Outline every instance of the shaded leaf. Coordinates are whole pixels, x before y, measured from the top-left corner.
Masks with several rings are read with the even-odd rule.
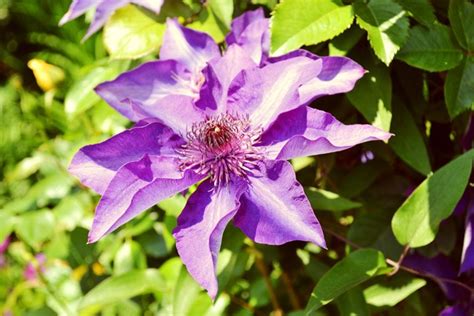
[[[354,24],[350,29],[339,35],[330,41],[329,46],[329,55],[334,56],[346,56],[350,50],[354,47],[364,34],[363,30]]]
[[[462,47],[470,51],[474,50],[474,5],[472,2],[465,0],[451,0],[448,11],[450,23],[457,40]]]
[[[310,299],[305,310],[305,314],[310,315],[320,307],[327,304],[340,295],[361,283],[375,276],[385,272],[387,268],[384,257],[382,253],[373,249],[361,249],[350,254],[335,265],[327,272],[323,276],[317,284],[311,295]]]
[[[470,56],[469,57],[465,57],[459,66],[449,71],[447,75],[444,88],[445,94],[445,99],[449,115],[453,118],[465,111],[474,110],[474,57]]]
[[[408,35],[409,22],[405,12],[401,6],[391,0],[372,0],[368,3],[358,2],[354,2],[354,9],[356,16],[356,20],[359,26],[368,32],[368,38],[371,45],[379,59],[383,61],[388,66],[397,52],[405,42]]]
[[[392,229],[398,241],[403,245],[408,245],[413,248],[420,247],[431,243],[434,239],[438,230],[440,222],[451,214],[456,204],[461,197],[468,182],[472,167],[474,155],[474,149],[459,157],[442,167],[420,184],[396,212],[392,220]]]
[[[423,137],[416,124],[411,114],[401,102],[395,102],[393,109],[392,131],[395,135],[389,140],[389,144],[400,158],[417,171],[426,176],[431,172],[431,165],[427,149]]]
[[[335,302],[337,305],[339,312],[341,316],[351,316],[355,315],[360,316],[369,316],[369,310],[362,291],[360,287],[355,287],[338,297]]]
[[[434,13],[434,9],[430,1],[431,0],[396,0],[402,7],[412,15],[414,19],[415,19],[422,24],[429,26],[434,23],[437,19]]]
[[[343,6],[340,0],[285,0],[276,6],[271,22],[271,51],[276,55],[281,55],[304,45],[310,45],[317,44],[332,38],[341,33],[351,25],[353,20],[353,11],[351,6]]]
[[[462,52],[457,46],[453,38],[451,30],[446,26],[436,23],[427,28],[419,25],[412,28],[407,42],[397,55],[397,58],[414,67],[433,72],[447,70],[455,67],[462,61]]]

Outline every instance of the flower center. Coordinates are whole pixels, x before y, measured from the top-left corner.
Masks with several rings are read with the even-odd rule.
[[[248,117],[243,117],[226,113],[224,113],[213,117],[209,117],[201,122],[194,123],[186,136],[188,142],[178,150],[181,162],[180,169],[185,170],[191,169],[198,173],[209,175],[214,182],[216,186],[229,182],[232,176],[237,176],[246,178],[248,173],[252,171],[258,162],[262,159],[262,155],[254,146],[258,141],[262,130],[253,128],[250,124]]]

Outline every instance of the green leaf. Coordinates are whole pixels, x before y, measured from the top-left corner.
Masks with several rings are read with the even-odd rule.
[[[376,306],[394,306],[422,287],[426,285],[426,281],[424,279],[414,278],[406,274],[397,274],[397,275],[377,283],[367,288],[363,292],[363,294],[367,303]]]
[[[305,192],[310,202],[313,209],[318,210],[339,211],[343,211],[361,207],[362,204],[347,199],[342,197],[335,193],[328,191],[311,187],[307,187],[309,188],[305,188]]]
[[[136,241],[128,240],[121,246],[115,255],[114,262],[114,275],[118,275],[126,273],[135,269],[145,269],[147,265],[146,262],[146,257],[141,246]]]
[[[234,8],[234,5],[233,0],[207,0],[207,4],[212,11],[220,22],[224,24],[227,29],[229,29],[232,20],[232,16]]]
[[[434,239],[438,230],[440,222],[449,216],[462,195],[468,182],[472,167],[474,155],[474,149],[473,149],[447,164],[423,181],[407,199],[396,212],[392,220],[392,229],[398,241],[403,245],[407,245],[413,248],[424,246],[432,242]]]
[[[349,100],[366,119],[369,123],[386,131],[389,131],[392,117],[391,109],[392,91],[392,84],[390,74],[388,68],[381,64],[375,65],[364,65],[369,72],[361,79],[357,83],[355,87],[347,96]]]
[[[373,184],[376,179],[388,169],[386,164],[382,162],[377,160],[373,160],[368,162],[364,164],[359,165],[354,168],[343,178],[339,189],[342,195],[348,198],[351,198],[356,196],[363,192]]]
[[[148,16],[138,8],[131,4],[116,11],[112,17],[108,21],[105,25],[103,33],[104,43],[107,50],[112,58],[121,59],[136,59],[152,53],[157,52],[161,44],[165,28],[164,24],[159,23]]]
[[[355,287],[338,297],[335,302],[337,305],[339,312],[341,316],[355,316],[353,315],[362,316],[369,316],[368,306],[363,295],[363,293],[360,287]]]
[[[409,37],[405,45],[397,55],[397,58],[414,67],[433,72],[445,71],[456,67],[461,61],[463,56],[461,50],[457,47],[453,38],[451,30],[446,26],[436,23],[427,28],[420,25],[413,27],[410,31]]]
[[[227,31],[226,26],[221,23],[218,19],[213,11],[208,8],[204,8],[199,15],[198,20],[190,24],[186,25],[186,27],[209,34],[215,41],[219,43],[223,41],[225,37]]]
[[[194,302],[198,298],[201,291],[201,288],[196,282],[189,274],[184,266],[182,266],[180,272],[178,279],[176,282],[175,290],[173,294],[173,315],[188,315],[192,311],[191,309]],[[187,298],[184,301],[183,298]]]
[[[378,58],[384,62],[388,66],[401,46],[405,43],[408,35],[409,22],[405,12],[401,6],[391,0],[372,0],[368,3],[358,2],[354,2],[354,9],[356,16],[356,20],[359,26],[367,31],[370,44]]]
[[[14,216],[5,212],[0,212],[0,223],[2,223],[0,226],[0,243],[4,241],[12,232],[14,227],[15,221],[16,220]]]
[[[432,5],[429,0],[396,0],[402,7],[412,15],[414,19],[415,19],[422,24],[426,26],[430,26],[432,24],[437,21],[436,17],[434,13],[434,9]]]
[[[345,6],[338,0],[284,0],[276,7],[271,20],[271,49],[273,54],[277,55],[281,55],[305,45],[313,45],[331,39],[341,33],[351,25],[354,17],[353,13],[352,6]]]
[[[364,33],[364,31],[354,24],[350,29],[339,35],[332,40],[329,44],[329,55],[334,56],[346,56],[351,49],[355,46],[362,37]]]
[[[93,69],[82,77],[81,79],[76,81],[67,92],[64,101],[66,114],[71,118],[80,113],[84,112],[95,104],[100,101],[100,97],[95,93],[94,88],[99,84],[105,81],[115,78],[117,75],[126,70],[127,64],[123,62],[115,61],[105,66],[99,66]]]
[[[450,22],[455,36],[461,46],[470,51],[474,51],[474,5],[472,2],[465,0],[451,0],[450,3],[448,13]]]
[[[453,118],[465,111],[474,110],[474,57],[470,56],[466,56],[459,66],[449,71],[447,75],[444,88],[445,94],[445,99],[449,115]]]
[[[101,310],[102,307],[131,298],[135,296],[163,290],[165,286],[162,278],[158,270],[152,269],[146,269],[148,270],[135,271],[131,271],[127,273],[110,277],[102,282],[85,295],[80,304],[79,308],[82,315],[90,315]]]
[[[42,243],[52,237],[54,233],[55,224],[55,220],[53,215],[51,211],[47,210],[41,211],[32,211],[19,216],[16,222],[15,227],[15,231],[18,236],[37,251],[39,251]]]
[[[427,149],[423,137],[412,116],[405,106],[405,105],[400,102],[395,102],[392,109],[393,113],[392,127],[392,131],[395,135],[390,139],[389,143],[392,148],[400,158],[417,171],[426,176],[431,172],[431,165]]]
[[[305,310],[305,315],[311,315],[320,307],[327,304],[337,297],[345,292],[375,276],[385,272],[387,267],[382,253],[373,249],[361,249],[350,254],[331,268],[328,272],[326,272],[317,284],[312,293]]]

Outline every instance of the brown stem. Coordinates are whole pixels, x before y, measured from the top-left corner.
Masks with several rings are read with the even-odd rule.
[[[294,310],[298,310],[302,309],[302,307],[295,290],[293,286],[290,278],[287,272],[283,270],[282,274],[282,278],[283,282],[284,283],[287,290],[289,296],[290,302]]]
[[[420,276],[431,279],[438,283],[444,282],[453,284],[461,287],[469,291],[473,296],[474,292],[474,289],[463,283],[455,280],[439,277],[416,270],[402,265],[403,258],[405,257],[407,250],[408,252],[408,247],[405,247],[404,253],[397,262],[393,260],[387,258],[386,263],[395,268],[401,270]],[[363,248],[362,247],[330,230],[325,229],[326,232],[336,238],[357,249]]]
[[[275,315],[282,315],[282,310],[279,303],[276,295],[270,280],[267,268],[262,258],[260,253],[255,256],[255,263],[257,268],[262,276],[263,276],[266,287],[270,295],[270,299],[274,310]]]
[[[401,264],[408,253],[408,252],[410,248],[407,244],[404,248],[402,253],[399,258],[397,262],[394,262],[393,268],[394,266],[394,269],[387,275],[391,276],[395,275],[399,270],[401,266]]]

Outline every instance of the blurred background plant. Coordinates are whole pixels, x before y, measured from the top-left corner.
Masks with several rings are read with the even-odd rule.
[[[466,218],[474,220],[472,184],[468,184],[472,166],[473,119],[472,114],[474,94],[473,33],[474,10],[471,2],[460,0],[381,0],[359,1],[315,0],[260,0],[243,1],[221,0],[167,0],[159,16],[131,5],[117,11],[98,34],[81,44],[91,13],[59,28],[57,23],[67,10],[71,0],[0,0],[0,173],[0,311],[6,315],[194,315],[278,315],[283,312],[292,315],[433,315],[452,305],[466,313],[472,308],[473,264],[458,274],[461,257],[468,261],[471,241],[465,238]],[[190,27],[207,32],[221,43],[233,17],[260,5],[272,14],[272,51],[280,54],[303,46],[320,55],[347,55],[362,64],[369,72],[349,95],[323,98],[314,103],[346,123],[369,122],[397,135],[387,144],[371,143],[337,154],[294,160],[293,164],[327,235],[328,252],[306,243],[292,243],[279,247],[255,245],[230,226],[225,233],[218,266],[220,294],[214,304],[187,273],[176,253],[171,232],[186,200],[182,195],[168,199],[96,244],[85,244],[98,196],[80,185],[65,170],[74,152],[83,145],[100,141],[131,126],[92,91],[95,86],[157,55],[167,16],[175,16]],[[446,263],[441,274],[430,266],[437,266],[440,255]],[[452,296],[445,285],[455,288],[459,295]],[[453,216],[454,205],[461,199]]]

